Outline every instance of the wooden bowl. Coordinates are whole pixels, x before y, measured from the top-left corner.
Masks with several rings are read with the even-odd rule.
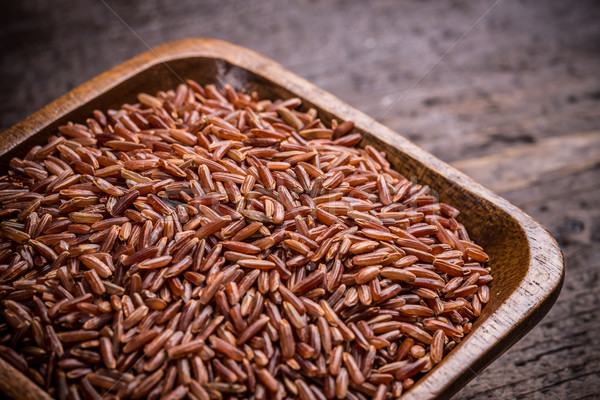
[[[230,84],[234,87],[255,90],[263,97],[282,98],[296,96],[319,111],[319,116],[325,123],[333,119],[354,121],[357,129],[365,135],[361,145],[370,144],[385,151],[391,164],[404,175],[432,188],[439,194],[440,199],[462,210],[459,220],[466,226],[474,240],[483,247],[490,256],[493,279],[491,286],[491,299],[474,325],[473,330],[444,360],[422,378],[404,395],[403,399],[449,398],[533,327],[549,310],[558,295],[563,281],[564,263],[559,247],[547,231],[521,210],[369,117],[347,105],[338,99],[288,71],[278,64],[249,50],[222,41],[207,39],[186,39],[158,47],[104,73],[71,91],[0,135],[0,164],[4,174],[11,157],[24,155],[32,146],[44,143],[66,121],[83,122],[96,109],[118,108],[123,102],[134,102],[138,92],[152,93],[176,87],[186,77],[202,83]],[[44,391],[0,358],[0,388],[8,395],[18,399],[49,397]]]

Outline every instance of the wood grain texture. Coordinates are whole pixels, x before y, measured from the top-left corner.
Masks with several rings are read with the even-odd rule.
[[[381,121],[446,162],[476,160],[510,149],[524,149],[521,158],[514,158],[513,170],[531,170],[530,158],[539,156],[536,145],[546,139],[598,132],[600,125],[600,4],[593,1],[528,2],[517,0],[503,0],[400,102]],[[174,6],[160,0],[120,2],[106,1],[150,46],[189,36],[217,37],[257,50],[377,119],[494,3],[490,0],[436,2],[354,1],[297,1],[281,3],[262,0],[246,2],[181,0]],[[599,268],[600,248],[600,164],[540,174],[516,189],[493,173],[497,166],[492,163],[482,168],[493,172],[477,179],[488,188],[510,187],[499,193],[537,219],[557,238],[565,255],[567,274],[561,297],[545,319],[522,340],[456,395],[455,399],[492,398],[597,398],[600,394],[600,348],[598,344],[599,314],[594,304],[600,302]],[[25,0],[2,5],[0,39],[4,55],[0,61],[0,130],[6,129],[77,85],[147,49],[101,2]],[[546,154],[549,160],[558,154],[571,165],[579,163],[579,153],[565,154],[558,145]],[[600,151],[595,144],[588,149]]]
[[[543,139],[535,144],[526,145],[505,149],[489,155],[457,161],[451,164],[479,182],[488,182],[487,187],[502,194],[522,189],[529,189],[532,183],[545,179],[557,178],[571,175],[579,171],[592,168],[600,163],[600,131],[594,131],[581,134],[574,134]]]
[[[34,144],[44,140],[65,122],[81,120],[95,108],[107,109],[124,102],[135,101],[136,94],[144,90],[151,93],[173,87],[185,76],[202,83],[228,84],[257,91],[260,97],[277,98],[300,97],[305,106],[311,105],[317,109],[320,119],[326,123],[334,118],[340,121],[351,120],[363,135],[362,145],[370,144],[386,152],[392,166],[407,177],[434,188],[442,201],[450,202],[463,211],[459,219],[468,229],[472,238],[484,247],[489,255],[494,280],[490,286],[491,299],[473,326],[473,331],[439,364],[404,395],[403,399],[448,398],[532,328],[548,311],[558,296],[563,280],[563,258],[556,242],[542,227],[516,207],[371,118],[350,107],[333,96],[288,71],[278,64],[249,50],[220,41],[207,39],[186,39],[157,47],[81,85],[0,135],[0,163],[4,165],[14,155],[22,155]]]

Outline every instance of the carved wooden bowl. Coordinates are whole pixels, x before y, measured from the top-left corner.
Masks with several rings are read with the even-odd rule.
[[[202,84],[212,83],[256,90],[261,97],[274,98],[300,97],[306,105],[314,106],[325,123],[335,118],[339,121],[352,120],[364,136],[361,146],[369,144],[386,151],[389,162],[402,174],[434,189],[442,200],[462,210],[459,221],[465,225],[474,241],[484,247],[489,256],[494,279],[490,286],[491,299],[474,325],[471,333],[441,362],[404,394],[403,399],[448,398],[469,382],[472,378],[530,330],[549,310],[559,293],[563,281],[564,263],[559,247],[547,231],[521,210],[379,123],[268,59],[249,50],[222,41],[206,39],[187,39],[163,45],[134,58],[83,84],[3,133],[0,137],[0,163],[3,174],[12,156],[22,156],[34,145],[43,143],[66,121],[83,122],[96,109],[118,108],[124,102],[134,102],[138,92],[152,93],[176,87],[181,79],[191,78]],[[0,389],[15,399],[49,398],[48,394],[5,361],[0,358]]]

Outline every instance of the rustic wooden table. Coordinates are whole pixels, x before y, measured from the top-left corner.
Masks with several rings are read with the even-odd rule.
[[[506,0],[432,2],[360,1],[204,1],[134,1],[118,3],[114,0],[53,2],[30,0],[6,3],[0,16],[0,97],[0,131],[86,80],[152,46],[183,37],[216,37],[257,50],[372,116],[515,203],[544,224],[558,240],[565,254],[567,274],[563,290],[554,308],[535,329],[457,394],[456,399],[488,398],[493,399],[600,398],[600,289],[599,280],[600,250],[600,3],[591,1],[530,2]]]

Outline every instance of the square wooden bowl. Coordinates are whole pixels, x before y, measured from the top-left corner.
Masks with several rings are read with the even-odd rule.
[[[491,286],[491,299],[474,325],[473,331],[439,364],[422,378],[404,395],[403,399],[448,398],[526,333],[548,312],[558,295],[563,281],[564,263],[559,247],[547,231],[521,210],[387,128],[326,92],[288,71],[278,64],[249,50],[222,41],[207,39],[187,39],[163,45],[134,58],[83,84],[0,135],[0,168],[4,174],[12,157],[24,155],[33,145],[45,143],[48,137],[56,133],[58,127],[68,121],[83,122],[96,109],[118,108],[124,102],[134,102],[138,92],[152,93],[176,87],[182,79],[191,78],[202,84],[213,83],[257,91],[261,97],[276,98],[300,97],[306,105],[315,106],[322,121],[329,122],[333,117],[339,121],[352,120],[364,136],[361,146],[369,144],[385,151],[391,164],[401,173],[431,187],[439,194],[440,199],[462,210],[459,220],[466,226],[474,240],[483,247],[490,256],[493,279]],[[0,358],[0,389],[13,398],[49,398],[48,394]]]

